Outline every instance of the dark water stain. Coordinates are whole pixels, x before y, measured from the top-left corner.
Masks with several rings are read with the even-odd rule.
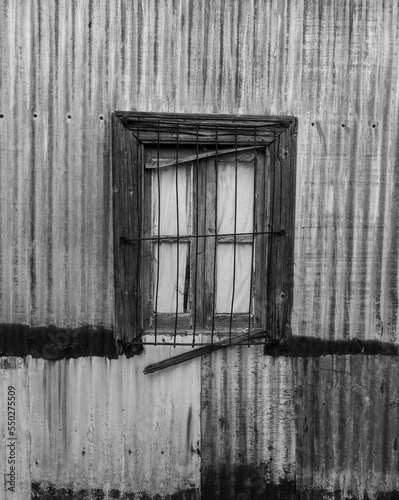
[[[395,356],[399,356],[399,347],[392,343],[373,340],[363,340],[355,338],[346,340],[333,340],[299,336],[295,336],[284,340],[268,341],[265,345],[264,354],[272,356],[312,357],[316,357],[328,355],[344,355],[353,354],[374,355],[379,354],[384,355]]]
[[[84,500],[88,499],[93,500],[118,499],[121,500],[200,500],[200,493],[197,488],[193,488],[182,490],[172,494],[159,494],[151,495],[145,492],[134,493],[132,492],[124,492],[114,489],[106,491],[101,489],[86,489],[74,490],[71,488],[58,488],[54,485],[36,483],[32,483],[32,500],[65,500],[69,499],[78,500]]]
[[[121,343],[117,347],[113,330],[100,326],[84,325],[77,328],[62,328],[51,325],[43,327],[31,327],[25,324],[0,324],[0,356],[14,356],[23,357],[29,355],[35,358],[40,358],[52,360],[57,360],[67,358],[77,358],[87,356],[98,356],[113,359],[117,358],[119,353],[130,357],[143,351],[143,346]]]

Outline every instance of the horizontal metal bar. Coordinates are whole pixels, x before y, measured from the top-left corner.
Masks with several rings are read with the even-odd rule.
[[[286,234],[285,230],[278,231],[269,231],[250,233],[234,233],[224,234],[190,235],[181,236],[171,235],[165,235],[149,237],[137,238],[130,238],[120,237],[120,243],[126,243],[142,241],[167,242],[189,242],[193,239],[201,238],[216,237],[225,237],[256,236],[269,234],[280,235],[282,236]]]

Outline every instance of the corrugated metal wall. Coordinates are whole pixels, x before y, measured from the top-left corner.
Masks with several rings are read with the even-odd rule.
[[[65,498],[93,499],[118,498],[114,494],[136,494],[138,498],[152,498],[160,493],[165,495],[183,491],[185,500],[190,500],[200,485],[200,390],[200,361],[196,360],[188,366],[180,366],[164,372],[161,377],[143,375],[142,371],[147,363],[163,359],[170,354],[171,348],[161,346],[147,349],[146,355],[131,359],[108,360],[98,357],[64,360],[55,362],[25,358],[9,358],[0,362],[1,375],[0,384],[0,461],[3,479],[0,484],[0,499],[28,500],[32,489],[47,494],[46,499]],[[16,492],[7,491],[4,476],[9,453],[7,447],[7,389],[13,385],[16,393]],[[51,494],[52,486],[65,491]]]
[[[113,327],[110,149],[110,114],[112,110],[276,114],[292,114],[299,118],[295,271],[294,333],[327,338],[365,338],[397,342],[398,328],[398,124],[399,6],[396,1],[348,0],[258,0],[236,1],[152,0],[82,1],[0,0],[0,92],[0,323],[72,327],[87,325]],[[30,438],[32,479],[62,483],[77,475],[67,473],[67,460],[80,458],[87,429],[77,416],[87,402],[87,379],[99,398],[93,407],[92,436],[100,450],[108,440],[132,439],[132,430],[119,425],[126,406],[116,399],[115,409],[100,417],[114,390],[107,384],[112,374],[124,389],[136,367],[152,357],[147,352],[142,359],[115,361],[117,376],[104,361],[70,360],[54,366],[39,360],[14,372],[23,393],[20,404],[39,425],[25,424],[24,447]],[[379,441],[370,419],[384,419],[382,425],[391,440],[396,429],[391,406],[389,416],[366,410],[369,396],[377,406],[373,382],[384,369],[384,388],[397,374],[396,362],[386,359],[365,360],[327,359],[312,362],[318,374],[314,392],[307,389],[301,397],[311,414],[324,400],[326,386],[348,397],[312,419],[312,425],[323,429],[344,414],[347,426],[359,415],[369,416],[365,440]],[[334,433],[314,434],[314,427],[301,443],[296,475],[308,486],[359,491],[370,484],[362,476],[368,470],[373,491],[387,491],[397,486],[391,475],[397,460],[389,451],[375,458],[370,448],[359,448],[346,465],[330,457],[331,450],[340,457],[345,446]],[[80,388],[69,401],[80,442],[69,442],[58,459],[60,475],[49,469],[58,416],[40,410],[37,401],[45,396],[43,407],[54,407],[69,381]],[[307,380],[300,360],[295,370],[265,361],[272,385],[265,382],[263,369],[256,374],[268,388],[273,407],[280,408],[295,383]],[[239,392],[230,394],[234,377],[208,382],[208,366],[204,361],[203,382],[212,386],[210,403],[216,423],[225,410],[218,398],[229,393],[228,405],[238,405]],[[233,359],[214,354],[217,370],[239,373],[256,356],[251,349]],[[188,364],[168,401],[167,422],[179,393],[187,388],[186,373],[200,368]],[[335,366],[351,362],[350,369],[339,374],[323,369],[323,362]],[[224,450],[218,438],[213,449],[215,464],[222,462]],[[147,403],[143,402],[128,417],[139,422]],[[93,483],[105,488],[107,474],[93,473]],[[189,386],[194,399],[199,397],[198,372]],[[252,412],[261,389],[249,393],[248,407]],[[166,481],[170,470],[158,466],[159,482]],[[352,379],[361,382],[365,376],[364,389],[351,390]],[[184,484],[176,480],[163,491],[173,492]],[[311,436],[325,443],[315,453]],[[164,373],[152,379],[155,388],[164,381]],[[93,431],[99,420],[109,434]],[[144,399],[144,381],[134,386]],[[115,472],[121,464],[116,460],[106,464]],[[183,421],[188,416],[182,409],[176,421]],[[42,430],[44,420],[53,430],[49,433]],[[285,457],[291,472],[292,455]],[[36,382],[28,384],[30,369]],[[279,381],[281,391],[270,389]],[[38,380],[47,373],[46,385]],[[258,456],[264,456],[263,444]]]
[[[399,454],[398,450],[399,430],[399,392],[398,388],[399,364],[398,360],[382,356],[345,356],[339,357],[327,356],[316,359],[298,359],[295,363],[296,386],[295,401],[297,424],[297,460],[296,477],[298,490],[310,490],[339,491],[344,498],[363,498],[365,490],[370,498],[383,498],[381,492],[397,492],[390,497],[397,498],[399,487]]]
[[[1,14],[1,163],[1,320],[6,323],[21,322],[39,325],[113,324],[113,310],[109,143],[110,112],[116,108],[157,111],[292,114],[299,117],[295,329],[300,334],[340,338],[351,336],[396,341],[398,272],[396,249],[395,163],[398,145],[398,2],[346,1],[325,2],[293,1],[198,2],[182,0],[105,2],[98,0],[60,2],[3,0]]]
[[[286,357],[274,358],[264,356],[262,346],[243,347],[225,350],[215,357],[212,353],[203,358],[202,369],[201,411],[202,457],[202,494],[204,499],[221,498],[225,499],[274,498],[270,485],[284,484],[284,489],[294,483],[296,471],[294,384],[292,360]]]

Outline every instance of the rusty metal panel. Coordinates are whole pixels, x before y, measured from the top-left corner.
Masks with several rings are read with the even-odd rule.
[[[327,356],[315,359],[303,359],[297,358],[294,362],[295,368],[295,405],[297,424],[297,465],[296,474],[298,491],[323,491],[326,498],[336,492],[334,498],[383,498],[383,492],[394,492],[392,498],[396,497],[399,489],[399,455],[398,451],[399,431],[398,427],[399,415],[399,393],[397,381],[399,374],[399,359],[380,356],[363,356]]]
[[[49,486],[72,491],[78,498],[86,498],[80,490],[97,490],[103,494],[113,490],[123,494],[147,494],[149,499],[161,492],[170,495],[190,491],[193,499],[200,486],[200,360],[166,370],[161,376],[143,375],[145,363],[156,361],[168,356],[172,347],[147,347],[144,355],[129,359],[109,360],[97,357],[65,360],[54,362],[38,359],[4,358],[0,365],[0,395],[2,403],[7,401],[7,387],[12,384],[16,390],[17,468],[17,494],[9,498],[30,498],[31,484],[46,490]],[[6,470],[6,425],[0,425],[2,477]],[[6,422],[6,405],[2,404],[0,410],[1,422]],[[3,480],[0,484],[0,498],[7,498],[3,489],[5,484]],[[179,353],[185,348],[173,349]]]
[[[274,358],[263,356],[262,346],[237,346],[202,357],[201,423],[202,445],[202,497],[211,499],[252,498],[271,498],[275,488],[288,492],[294,491],[295,467],[295,415],[293,401],[293,383],[292,360],[288,358]]]

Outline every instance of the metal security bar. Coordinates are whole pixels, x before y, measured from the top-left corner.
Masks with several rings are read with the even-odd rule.
[[[286,148],[296,129],[296,121],[291,117],[233,117],[213,115],[178,115],[116,112],[124,130],[130,131],[134,146],[132,152],[134,185],[131,189],[122,185],[126,199],[139,200],[141,207],[136,214],[127,209],[127,225],[116,223],[116,236],[121,247],[130,247],[137,255],[135,262],[136,274],[124,277],[126,293],[134,297],[134,327],[132,335],[124,326],[123,343],[131,345],[185,345],[198,346],[243,344],[243,334],[248,345],[263,342],[260,333],[283,329],[289,309],[279,300],[285,295],[291,300],[291,292],[276,294],[285,285],[287,273],[285,268],[277,273],[280,248],[288,270],[292,267],[291,249],[284,241],[292,241],[292,180],[287,184],[292,168],[288,168]],[[129,219],[135,220],[134,231],[129,230]],[[228,204],[228,211],[222,216],[224,202]],[[288,208],[287,196],[291,196]]]
[[[155,125],[157,140],[151,151],[157,157],[145,162],[144,176],[150,174],[157,177],[156,188],[150,193],[144,192],[144,198],[149,197],[156,198],[157,222],[156,235],[151,228],[151,235],[144,235],[142,230],[137,238],[120,238],[121,243],[138,243],[141,256],[146,253],[142,245],[146,242],[157,245],[151,247],[152,258],[157,262],[154,278],[153,296],[150,298],[153,305],[150,322],[150,328],[144,328],[143,333],[154,333],[154,342],[140,341],[145,344],[159,344],[159,335],[171,335],[174,340],[160,342],[169,345],[204,345],[213,344],[216,336],[223,337],[225,342],[232,345],[237,334],[247,333],[247,344],[258,343],[259,339],[251,340],[254,311],[253,301],[254,263],[256,238],[277,235],[284,236],[284,229],[260,231],[256,229],[256,182],[257,156],[263,153],[265,146],[258,143],[258,137],[262,137],[256,127],[242,129],[236,126],[224,125],[222,133],[217,125],[212,127],[215,140],[211,151],[203,149],[199,125],[188,131],[192,135],[191,154],[187,154],[187,141],[184,142],[185,151],[181,153],[180,132],[180,123],[169,124],[167,128],[168,134],[174,134],[174,159],[164,158],[165,149],[160,132],[166,129],[159,119]],[[239,154],[252,152],[253,171],[252,206],[247,209],[252,211],[252,229],[244,232],[237,231],[238,192],[240,188],[238,178],[238,167],[240,160]],[[218,233],[218,228],[220,216],[218,212],[219,164],[223,157],[234,155],[233,163],[234,179],[231,195],[234,201],[233,220],[233,232]],[[176,266],[174,311],[159,311],[160,278],[164,271],[161,267],[161,249],[164,244],[176,244]],[[175,200],[176,234],[161,234],[161,176],[166,167],[175,168],[174,196]],[[217,282],[217,265],[219,245],[231,245],[233,253],[231,275],[230,304],[229,311],[217,311],[216,298],[224,284]],[[236,294],[238,290],[237,277],[237,246],[244,243],[251,245],[250,253],[249,282],[246,312],[235,313]],[[191,234],[181,234],[180,223],[179,186],[177,168],[189,168],[193,185],[190,202],[192,211]],[[205,256],[205,263],[202,269],[208,275],[212,273],[211,282],[212,298],[207,303],[205,314],[208,320],[198,318],[198,302],[205,302],[206,284],[199,291],[198,278],[199,241],[203,239],[212,240],[212,244],[208,244],[203,247],[213,253],[212,259]],[[179,289],[181,261],[180,248],[181,243],[187,245],[187,261],[184,278],[183,311],[179,311]],[[201,212],[209,211],[209,201],[213,208],[213,221],[212,234],[202,233],[199,229],[200,219],[205,219]],[[210,184],[214,189],[211,201],[207,197],[207,193],[200,190],[208,188],[207,181],[202,178],[208,175],[207,170],[213,170]],[[144,134],[155,127],[137,122],[136,135],[139,141]],[[188,314],[189,328],[182,330],[179,324],[179,318]],[[220,137],[232,137],[233,143],[227,145],[223,142],[224,149],[220,150]],[[238,140],[244,136],[252,140],[252,144],[243,146]],[[169,328],[159,325],[166,322],[164,316],[169,320]],[[198,341],[199,333],[203,337],[209,335],[209,339]],[[152,277],[152,271],[147,269],[147,276]],[[170,155],[172,150],[170,146],[166,152]],[[275,130],[273,130],[273,142],[275,138]]]

